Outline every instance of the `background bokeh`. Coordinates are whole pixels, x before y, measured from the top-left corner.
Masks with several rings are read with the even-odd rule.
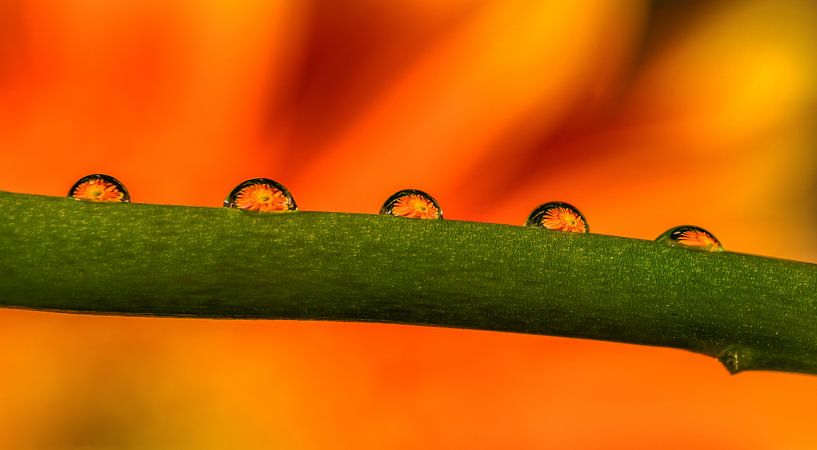
[[[286,184],[304,210],[376,212],[383,200],[399,188],[416,187],[434,194],[450,219],[520,224],[535,205],[548,200],[566,200],[583,210],[595,232],[650,240],[674,224],[693,223],[714,231],[729,250],[817,262],[817,4],[804,1],[731,1],[349,0],[179,1],[137,0],[0,0],[0,190],[63,196],[75,179],[92,172],[106,172],[124,181],[136,202],[218,206],[228,191],[243,179],[264,175]],[[0,310],[0,449],[381,449],[452,448],[689,449],[817,449],[817,377],[777,373],[728,374],[715,360],[676,350],[548,337],[389,325],[100,317]]]

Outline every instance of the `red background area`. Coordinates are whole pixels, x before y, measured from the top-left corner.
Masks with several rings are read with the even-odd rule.
[[[817,262],[816,207],[817,6],[799,1],[672,2],[595,2],[375,0],[233,1],[200,2],[0,0],[0,190],[61,196],[81,175],[106,172],[125,182],[135,202],[217,206],[234,185],[249,177],[268,176],[290,187],[301,209],[374,213],[389,194],[409,186],[433,193],[450,219],[519,224],[536,204],[557,199],[577,205],[597,233],[651,239],[672,226],[691,222],[713,231],[729,250]],[[391,325],[96,317],[0,310],[0,449],[63,448],[335,448],[816,449],[817,377],[753,372],[731,377],[716,361],[682,351],[557,338]]]

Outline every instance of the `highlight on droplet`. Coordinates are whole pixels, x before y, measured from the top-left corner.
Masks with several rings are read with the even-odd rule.
[[[697,250],[715,252],[724,251],[722,244],[712,233],[700,227],[689,225],[684,225],[671,228],[656,238],[656,242],[675,247],[682,247]]]
[[[437,201],[431,196],[425,192],[413,189],[406,189],[398,192],[389,197],[380,209],[380,214],[393,215],[393,216],[419,219],[443,219],[443,213]]]
[[[529,215],[524,226],[542,228],[559,231],[581,233],[589,233],[589,226],[586,219],[580,211],[575,207],[567,203],[561,202],[549,202],[536,207]]]
[[[113,177],[103,174],[92,174],[81,178],[71,187],[68,193],[68,197],[81,201],[100,202],[117,202],[126,203],[130,202],[130,196],[128,191],[120,181]]]
[[[229,208],[235,208],[248,211],[269,212],[282,212],[297,211],[297,206],[289,190],[279,183],[273,180],[265,178],[257,178],[247,180],[241,183],[232,190],[224,201],[224,207]]]

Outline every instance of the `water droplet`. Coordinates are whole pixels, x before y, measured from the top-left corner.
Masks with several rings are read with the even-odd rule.
[[[569,204],[561,202],[550,202],[541,205],[534,209],[529,215],[525,225],[529,227],[537,227],[560,231],[582,233],[589,233],[589,226],[585,218],[577,208]]]
[[[273,180],[265,178],[257,178],[244,181],[232,190],[224,202],[224,207],[233,208],[250,211],[269,212],[278,212],[297,211],[297,206],[290,192],[282,185]]]
[[[83,201],[100,202],[119,202],[126,203],[130,202],[130,197],[128,191],[120,181],[110,176],[103,174],[91,174],[80,179],[72,186],[68,193],[68,197]]]
[[[380,214],[386,214],[401,217],[423,219],[443,219],[443,213],[439,205],[435,199],[425,192],[418,190],[409,189],[407,190],[402,190],[389,197],[380,209]]]
[[[702,228],[690,225],[684,225],[671,228],[656,238],[656,242],[663,243],[670,246],[676,247],[682,247],[697,250],[715,252],[725,250],[720,242],[713,234]]]

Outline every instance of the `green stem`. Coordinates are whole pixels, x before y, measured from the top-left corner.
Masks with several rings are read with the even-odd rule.
[[[653,242],[592,234],[584,235],[513,226],[455,221],[425,221],[374,215],[307,212],[263,214],[224,209],[134,204],[93,204],[63,198],[0,193],[0,306],[85,313],[227,318],[304,319],[403,323],[566,336],[680,348],[718,357],[731,372],[759,369],[817,373],[817,265],[731,253],[706,253],[664,246]]]

